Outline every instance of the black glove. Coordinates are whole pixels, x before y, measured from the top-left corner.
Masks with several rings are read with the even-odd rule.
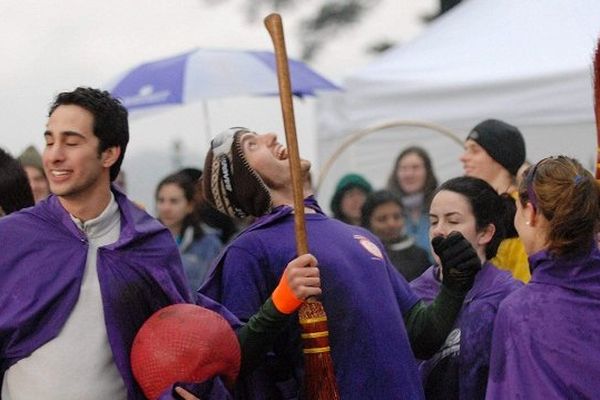
[[[475,250],[460,232],[452,231],[446,238],[438,237],[433,238],[431,243],[434,251],[440,258],[443,276],[443,285],[454,292],[466,293],[472,288],[476,274],[481,268],[481,262]]]

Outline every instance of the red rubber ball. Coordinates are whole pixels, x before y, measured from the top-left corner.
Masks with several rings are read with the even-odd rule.
[[[147,398],[155,399],[175,382],[190,382],[199,383],[218,375],[222,376],[228,386],[233,384],[239,372],[241,356],[239,343],[236,335],[226,320],[215,312],[193,304],[176,304],[161,309],[153,314],[141,327],[134,340],[131,353],[131,362],[133,375]]]

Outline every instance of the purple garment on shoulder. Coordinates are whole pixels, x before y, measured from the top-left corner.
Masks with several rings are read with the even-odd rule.
[[[35,350],[57,336],[76,304],[86,262],[88,247],[87,238],[76,226],[55,196],[51,196],[34,207],[29,208],[0,219],[0,278],[0,383],[4,373],[11,365],[28,356]],[[112,188],[121,213],[121,230],[118,242],[97,249],[97,267],[108,337],[116,365],[125,383],[129,399],[144,399],[143,395],[132,375],[129,359],[132,342],[139,328],[152,313],[170,304],[191,302],[192,298],[186,283],[178,250],[168,230],[142,210],[129,201],[123,194]],[[196,303],[222,314],[235,327],[238,321],[221,306],[202,296]]]
[[[489,381],[487,395],[488,399],[587,399],[598,398],[600,390],[600,252],[595,246],[587,255],[556,258],[545,251],[538,252],[528,259],[532,270],[532,279],[526,286],[509,296],[502,304],[498,313],[494,330]]]
[[[323,294],[322,301],[328,316],[330,346],[341,397],[345,399],[421,399],[423,393],[402,317],[419,301],[405,280],[388,260],[380,242],[366,230],[348,225],[324,215],[310,197],[306,203],[318,212],[305,215],[309,250],[319,261]],[[292,209],[288,207],[279,207],[270,214],[260,218],[229,245],[220,260],[214,265],[207,282],[200,291],[220,302],[243,321],[248,320],[271,294],[277,285],[286,266],[296,255]],[[283,399],[287,390],[292,397],[302,385],[302,357],[298,322],[294,321],[281,336],[275,345],[267,365],[239,388],[236,394],[238,398]]]
[[[487,261],[476,277],[474,285],[465,298],[454,329],[449,335],[447,340],[438,353],[428,360],[420,362],[419,366],[426,394],[432,398],[457,398],[467,400],[483,399],[485,395],[489,366],[493,324],[500,302],[511,293],[522,286],[521,282],[513,279],[509,272],[500,270]],[[437,267],[431,267],[410,284],[414,291],[427,303],[432,302],[439,293],[441,284],[436,271]],[[440,377],[447,377],[446,381]],[[428,379],[433,376],[437,378]]]

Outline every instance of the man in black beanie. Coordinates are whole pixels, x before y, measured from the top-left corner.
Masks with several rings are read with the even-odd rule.
[[[488,119],[476,125],[467,136],[464,146],[464,152],[460,157],[465,175],[482,179],[488,183],[500,194],[507,193],[516,199],[517,194],[516,177],[518,171],[525,161],[526,153],[524,139],[519,129],[511,124],[495,119]],[[508,238],[502,242],[496,256],[491,262],[498,267],[511,271],[514,277],[526,283],[530,278],[530,272],[526,253],[515,229],[511,224],[512,229],[508,229]]]
[[[476,125],[467,136],[464,147],[465,151],[460,158],[466,176],[476,177],[485,180],[500,193],[511,193],[516,190],[515,181],[517,172],[525,160],[525,145],[523,137],[518,128],[502,121],[493,119],[488,119]]]

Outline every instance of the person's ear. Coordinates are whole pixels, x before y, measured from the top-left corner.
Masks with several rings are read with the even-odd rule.
[[[102,166],[106,168],[110,168],[118,159],[121,153],[121,148],[118,146],[113,146],[108,148],[101,153],[101,158]]]
[[[529,202],[527,202],[523,208],[523,215],[525,219],[525,224],[529,226],[536,226],[536,224],[539,220],[536,208]]]
[[[484,246],[490,243],[496,231],[495,225],[491,224],[488,224],[485,228],[478,233],[478,244]]]
[[[186,214],[191,214],[194,210],[196,204],[193,200],[191,201],[187,201],[186,212]]]

